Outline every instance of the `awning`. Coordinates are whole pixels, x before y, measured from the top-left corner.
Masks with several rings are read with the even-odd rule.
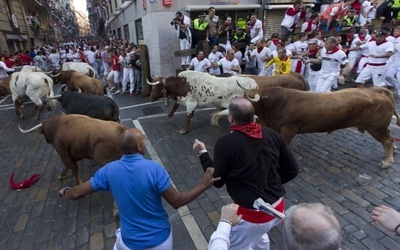
[[[265,9],[269,10],[276,9],[286,9],[294,5],[292,4],[266,4],[265,7]],[[307,7],[314,7],[314,4],[311,3],[305,4]]]
[[[233,10],[240,10],[257,9],[261,8],[261,5],[259,4],[245,4],[241,5],[239,4],[237,5],[223,5],[213,6],[218,10],[216,11]],[[186,12],[187,11],[206,11],[212,6],[208,5],[189,5],[185,7]]]

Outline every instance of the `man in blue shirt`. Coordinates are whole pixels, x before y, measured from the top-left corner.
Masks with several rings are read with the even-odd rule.
[[[60,189],[58,196],[73,200],[81,198],[84,196],[97,191],[106,190],[111,191],[117,205],[119,212],[121,228],[117,230],[116,234],[117,238],[114,249],[142,249],[160,247],[163,249],[172,249],[172,232],[167,213],[162,204],[162,197],[172,206],[176,209],[189,203],[199,196],[207,189],[212,186],[214,182],[221,178],[213,178],[214,168],[208,168],[203,177],[202,181],[195,187],[189,190],[181,192],[177,192],[172,186],[169,180],[169,176],[165,169],[157,163],[143,158],[145,151],[145,138],[141,131],[135,128],[125,130],[119,138],[119,146],[124,155],[121,159],[110,163],[98,170],[90,180],[83,183],[72,188],[66,187]]]

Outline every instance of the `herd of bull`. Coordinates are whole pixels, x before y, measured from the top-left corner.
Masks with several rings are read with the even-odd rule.
[[[227,109],[231,100],[236,97],[246,97],[253,102],[255,113],[261,123],[270,127],[280,133],[288,144],[296,134],[319,132],[332,132],[339,129],[355,127],[362,132],[367,131],[385,148],[385,157],[381,164],[385,168],[390,166],[393,162],[394,147],[389,128],[393,114],[397,119],[397,125],[400,125],[399,117],[396,111],[392,92],[384,88],[349,89],[331,93],[317,93],[307,92],[308,86],[303,76],[296,73],[277,76],[261,76],[239,75],[223,77],[216,77],[205,73],[185,71],[176,76],[166,78],[157,76],[154,82],[148,82],[152,87],[149,100],[155,101],[163,97],[166,106],[171,98],[177,101],[167,117],[172,117],[180,105],[187,106],[186,125],[179,132],[183,134],[188,132],[195,109],[199,106],[213,106],[223,110],[212,115],[211,124],[217,125],[221,116],[228,115]],[[104,96],[106,92],[100,81],[94,78],[94,72],[88,64],[70,63],[57,72],[36,72],[36,67],[28,67],[12,75],[0,82],[0,92],[7,92],[11,95],[17,112],[22,118],[21,103],[29,97],[38,107],[35,118],[39,119],[45,101],[49,107],[54,107],[58,99],[68,115],[57,115],[30,129],[24,130],[19,128],[22,133],[37,131],[43,134],[47,142],[53,145],[65,167],[58,179],[65,179],[71,170],[78,184],[83,182],[76,162],[83,159],[93,159],[100,167],[123,156],[117,142],[119,135],[127,128],[119,123],[119,108],[111,98]],[[56,83],[61,82],[68,90],[57,96],[53,92],[53,80],[47,74],[51,75]],[[65,133],[65,131],[80,131],[80,133]]]

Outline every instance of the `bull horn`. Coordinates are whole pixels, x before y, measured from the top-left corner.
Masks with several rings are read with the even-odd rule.
[[[260,95],[259,94],[255,94],[254,98],[252,98],[248,96],[247,92],[245,92],[246,97],[252,102],[258,102],[260,99]]]
[[[238,81],[237,79],[236,81],[237,83],[240,88],[246,91],[250,90],[245,88],[244,88]]]
[[[157,81],[153,83],[149,82],[148,79],[146,79],[148,84],[154,86],[159,84],[160,82],[161,81]]]
[[[51,75],[53,71],[48,71],[50,72],[42,72],[47,75]]]
[[[60,93],[59,95],[53,96],[51,96],[47,95],[46,98],[50,100],[58,99],[58,98],[62,96]]]
[[[20,132],[25,134],[30,133],[36,130],[37,129],[42,127],[43,126],[41,122],[40,124],[35,126],[35,127],[32,128],[27,130],[23,130],[20,126],[19,124],[18,127],[20,131]]]
[[[52,74],[49,76],[53,77],[57,77],[61,74],[59,73],[55,75]]]
[[[79,87],[75,87],[78,89],[78,93],[82,93],[81,89]]]

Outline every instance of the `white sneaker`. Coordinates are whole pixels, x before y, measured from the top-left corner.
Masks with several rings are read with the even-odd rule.
[[[120,93],[122,91],[118,89],[118,90],[114,92],[116,93]]]

